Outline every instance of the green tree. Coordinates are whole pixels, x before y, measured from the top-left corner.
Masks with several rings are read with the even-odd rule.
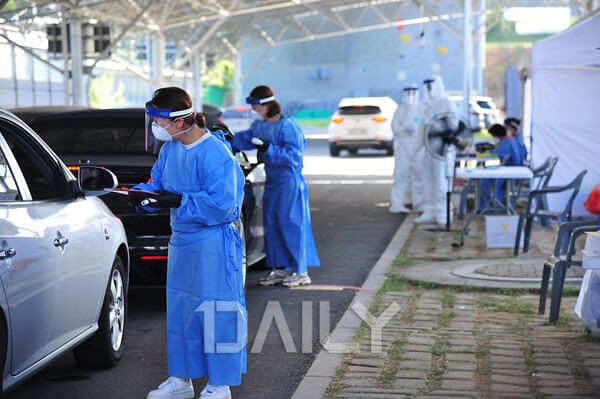
[[[122,83],[116,84],[115,79],[115,73],[103,73],[92,80],[89,85],[89,93],[88,95],[89,103],[92,107],[101,108],[113,107],[125,103],[124,90],[124,86]]]

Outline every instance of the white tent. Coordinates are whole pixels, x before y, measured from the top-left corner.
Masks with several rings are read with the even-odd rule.
[[[582,204],[595,184],[600,183],[600,12],[595,12],[568,29],[534,44],[532,50],[531,75],[531,109],[530,130],[532,139],[531,154],[533,166],[539,165],[549,156],[558,156],[559,160],[550,184],[561,185],[568,183],[583,169],[588,169],[581,190],[573,206],[574,215],[588,215]],[[562,209],[564,202],[555,195],[549,197],[550,209]]]

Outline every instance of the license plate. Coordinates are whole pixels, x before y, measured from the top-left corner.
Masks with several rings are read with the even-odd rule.
[[[366,134],[366,129],[360,128],[351,128],[348,130],[348,134],[351,135],[362,135]]]

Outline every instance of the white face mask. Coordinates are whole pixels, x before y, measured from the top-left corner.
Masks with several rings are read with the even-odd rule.
[[[152,123],[152,131],[153,135],[157,140],[162,141],[172,141],[173,137],[175,137],[192,129],[193,125],[189,128],[175,134],[171,135],[167,130],[170,125],[176,121],[175,119],[174,121],[170,123],[165,127],[160,126],[156,122]]]

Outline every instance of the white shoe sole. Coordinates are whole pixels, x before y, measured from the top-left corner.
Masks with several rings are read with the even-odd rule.
[[[153,394],[149,393],[146,398],[147,399],[194,399],[194,393],[193,391],[189,392],[183,392],[171,393],[170,395],[166,396],[157,394]]]
[[[269,281],[258,281],[258,284],[262,286],[268,286],[282,284],[283,280],[271,280]]]
[[[293,287],[306,285],[310,285],[311,283],[311,279],[309,278],[304,278],[304,279],[291,282],[284,282],[281,284],[287,287]]]

